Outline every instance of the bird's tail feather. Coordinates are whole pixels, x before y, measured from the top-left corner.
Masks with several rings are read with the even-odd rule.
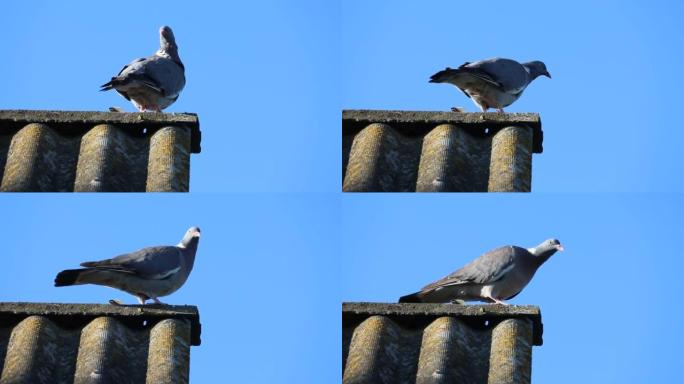
[[[460,67],[459,69],[455,69],[447,67],[447,68],[443,70],[436,73],[430,77],[430,83],[440,83],[447,82],[453,78],[455,76],[460,73]]]
[[[111,264],[110,260],[104,260],[102,261],[89,261],[80,263],[81,266],[84,267],[94,267],[107,266]]]
[[[416,293],[411,294],[400,297],[399,302],[400,303],[418,303],[422,302],[422,300],[420,292],[416,292]]]
[[[110,79],[110,81],[100,86],[100,91],[107,91],[113,89],[114,89],[115,86],[120,84],[120,80],[118,78],[114,77]]]
[[[54,281],[56,287],[64,286],[68,286],[78,284],[78,279],[82,272],[89,270],[90,269],[72,269],[68,270],[65,270],[58,273]]]

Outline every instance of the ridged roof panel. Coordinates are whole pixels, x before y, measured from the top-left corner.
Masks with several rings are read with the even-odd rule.
[[[359,383],[501,383],[530,383],[532,345],[541,345],[541,316],[537,307],[503,306],[495,305],[410,304],[344,303],[342,309],[343,337],[343,380],[344,384]]]
[[[176,191],[189,191],[190,153],[200,153],[200,139],[199,122],[195,114],[134,113],[46,111],[0,110],[0,191],[105,191],[109,192]]]
[[[200,327],[197,308],[190,306],[175,306],[153,307],[74,304],[0,303],[0,383],[164,383],[188,383],[190,345],[199,345]]]
[[[348,192],[393,191],[421,191],[428,192],[451,191],[467,192],[530,191],[532,153],[541,153],[543,134],[538,114],[463,113],[437,112],[348,110],[343,112],[343,190]]]

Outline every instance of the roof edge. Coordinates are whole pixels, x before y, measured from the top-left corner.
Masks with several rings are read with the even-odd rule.
[[[0,322],[11,320],[18,320],[31,316],[41,316],[66,324],[87,322],[99,317],[109,317],[121,320],[152,321],[157,321],[165,319],[179,319],[188,320],[191,325],[191,345],[200,345],[201,326],[198,308],[192,305],[122,305],[100,304],[61,303],[0,302]]]
[[[0,128],[16,129],[32,123],[40,123],[55,126],[61,130],[91,128],[95,125],[104,124],[110,124],[124,127],[147,128],[159,128],[171,125],[188,127],[191,131],[192,153],[200,153],[201,134],[198,115],[194,113],[173,113],[139,112],[130,113],[124,112],[78,111],[32,110],[0,110]]]
[[[540,307],[532,305],[508,305],[492,304],[470,305],[426,303],[387,303],[365,302],[342,302],[342,309],[343,324],[345,319],[352,321],[361,317],[366,317],[378,315],[398,319],[416,320],[417,319],[430,320],[445,316],[474,319],[488,319],[525,318],[531,320],[533,325],[533,345],[542,345],[543,326]]]
[[[413,111],[391,110],[342,110],[342,120],[367,121],[373,123],[407,123],[412,122],[417,123],[440,124],[449,123],[465,125],[489,125],[524,124],[534,128],[541,128],[541,121],[539,113],[526,113],[470,112],[466,113],[456,112],[432,111]]]
[[[543,135],[541,119],[539,113],[525,113],[471,112],[467,113],[438,111],[412,111],[390,110],[364,110],[342,110],[342,125],[343,135],[353,135],[369,125],[375,123],[387,124],[406,134],[424,133],[441,124],[451,124],[463,127],[482,136],[509,126],[518,126],[523,125],[532,129],[533,134],[532,153],[543,153]]]

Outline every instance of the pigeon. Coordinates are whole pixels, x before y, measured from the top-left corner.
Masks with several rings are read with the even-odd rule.
[[[184,66],[180,59],[173,32],[169,26],[162,26],[159,31],[160,37],[160,49],[153,55],[146,58],[139,58],[124,66],[116,77],[112,77],[110,81],[102,85],[100,91],[106,91],[114,89],[125,98],[133,103],[140,112],[149,111],[160,112],[176,101],[185,84]]]
[[[498,248],[485,253],[465,266],[449,275],[426,286],[419,292],[404,296],[399,299],[399,303],[417,303],[421,302],[434,303],[473,301],[493,302],[499,304],[508,304],[503,300],[508,300],[518,295],[530,281],[538,268],[555,253],[564,249],[557,239],[548,239],[535,247],[526,249],[521,247],[511,245]]]
[[[509,106],[519,98],[525,89],[533,80],[542,75],[552,78],[542,61],[533,61],[520,64],[514,60],[502,58],[493,58],[471,63],[467,62],[456,69],[447,68],[431,76],[429,83],[449,83],[455,85],[469,97],[484,112],[493,107],[503,114],[503,108]]]
[[[137,297],[140,303],[144,305],[149,298],[158,304],[162,304],[157,298],[169,295],[177,290],[184,284],[192,270],[200,236],[200,229],[196,227],[190,227],[179,244],[175,246],[157,246],[144,248],[134,252],[125,254],[107,260],[84,262],[79,265],[86,268],[65,270],[58,273],[55,279],[55,287],[85,284],[97,284],[119,289]]]

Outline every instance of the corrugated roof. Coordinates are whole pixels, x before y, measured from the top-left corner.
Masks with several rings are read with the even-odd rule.
[[[343,192],[406,192],[410,191],[431,192],[526,192],[531,190],[532,153],[542,153],[543,134],[539,115],[532,113],[469,113],[402,111],[345,110],[342,114],[343,156]]]
[[[200,152],[201,134],[196,114],[138,113],[17,110],[0,110],[0,191],[39,191],[132,192],[175,191],[184,192],[189,190],[190,154]]]
[[[90,383],[188,383],[190,345],[200,345],[200,326],[198,309],[193,306],[127,306],[84,304],[0,303],[0,384],[28,383],[34,384]]]
[[[538,307],[531,306],[425,304],[342,303],[343,366],[343,384],[453,383],[529,383],[531,374],[532,345],[542,345],[542,330],[541,315]]]

